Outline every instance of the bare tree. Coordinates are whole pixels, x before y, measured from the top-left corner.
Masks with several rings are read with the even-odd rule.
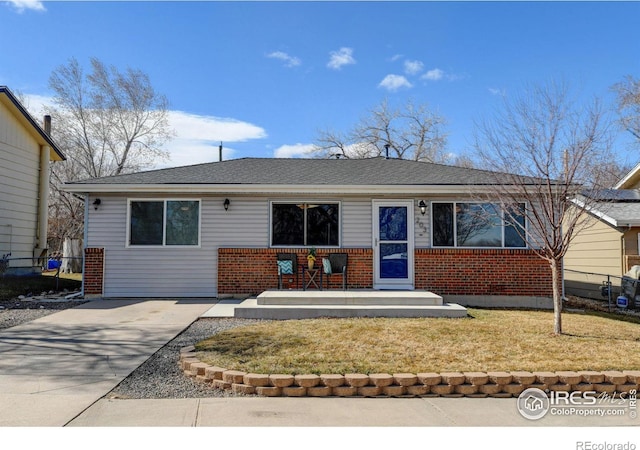
[[[54,137],[67,157],[67,161],[53,165],[51,181],[52,189],[50,216],[52,237],[59,242],[66,237],[78,238],[82,236],[84,210],[81,202],[70,194],[61,190],[61,185],[68,181],[129,173],[147,168],[168,155],[160,148],[171,136],[167,115],[167,99],[153,88],[148,76],[140,70],[128,68],[123,72],[112,66],[108,67],[98,59],[91,58],[91,73],[85,74],[77,59],[70,59],[68,63],[55,69],[50,76],[49,84],[54,93],[54,106],[47,112],[53,117],[52,124]]]
[[[343,155],[349,158],[364,158],[385,155],[388,147],[390,157],[433,162],[447,162],[450,158],[445,152],[447,135],[444,131],[446,121],[442,116],[430,110],[426,104],[416,105],[410,100],[401,108],[393,108],[389,106],[388,101],[384,100],[381,104],[373,109],[347,132],[324,130],[319,132],[316,141],[316,154],[321,157],[330,157],[336,155]]]
[[[640,144],[640,80],[628,74],[623,81],[615,84],[612,88],[617,93],[617,110],[620,115],[620,121],[624,129],[633,135],[637,144]]]
[[[587,212],[597,199],[580,196],[583,188],[603,188],[603,171],[592,170],[611,160],[609,124],[598,101],[594,100],[584,104],[576,103],[570,98],[568,88],[562,84],[550,83],[545,85],[529,87],[522,95],[505,99],[501,109],[490,119],[477,124],[475,148],[485,167],[496,171],[495,184],[489,187],[489,197],[498,203],[507,223],[513,227],[535,253],[548,262],[552,273],[554,314],[554,333],[562,334],[561,313],[562,309],[561,282],[562,260],[574,236],[592,223]],[[523,209],[514,206],[523,203],[527,206]],[[574,203],[575,198],[580,198],[580,203]]]

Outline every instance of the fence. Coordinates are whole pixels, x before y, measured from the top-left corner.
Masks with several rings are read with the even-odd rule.
[[[55,280],[55,287],[57,291],[59,287],[59,280],[62,267],[67,263],[67,267],[71,263],[79,264],[79,267],[83,267],[83,257],[63,257],[59,256],[51,257],[21,258],[11,258],[9,253],[0,257],[0,277],[4,275],[11,267],[11,262],[22,261],[29,261],[31,267],[40,267],[42,271],[55,272],[53,276]],[[26,266],[19,265],[19,268],[25,268]]]
[[[564,278],[565,294],[583,298],[587,298],[601,301],[608,304],[609,310],[616,308],[617,304],[617,298],[622,295],[626,296],[629,302],[628,306],[635,309],[640,307],[636,294],[639,281],[632,278],[616,276],[607,274],[577,271],[570,269],[565,269],[564,274]]]

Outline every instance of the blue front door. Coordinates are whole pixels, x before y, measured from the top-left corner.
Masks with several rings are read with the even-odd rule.
[[[413,236],[413,201],[373,201],[374,239],[374,287],[378,289],[413,289],[413,255],[414,251]]]

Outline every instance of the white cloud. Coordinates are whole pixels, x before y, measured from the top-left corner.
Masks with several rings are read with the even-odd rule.
[[[413,86],[405,77],[401,75],[389,74],[380,82],[378,86],[386,89],[392,92],[394,92],[401,88],[410,88]]]
[[[257,125],[231,118],[223,118],[212,116],[197,115],[181,111],[168,111],[169,126],[175,133],[174,137],[164,145],[163,149],[169,153],[169,161],[161,162],[157,167],[171,167],[217,161],[219,156],[219,144],[223,142],[223,159],[231,158],[235,150],[227,145],[230,144],[268,137],[266,131]],[[36,95],[25,95],[24,102],[26,107],[36,120],[43,114],[44,108],[53,104],[51,97]]]
[[[419,73],[423,70],[424,66],[424,65],[421,61],[417,60],[405,60],[404,63],[404,68],[405,72],[409,75],[415,75]]]
[[[278,59],[284,62],[285,67],[293,67],[301,65],[301,60],[299,58],[291,56],[284,52],[280,51],[276,51],[265,55],[269,58]]]
[[[9,5],[10,3],[20,14],[26,10],[42,11],[46,11],[43,2],[39,0],[8,0]]]
[[[391,62],[394,62],[403,57],[403,55],[401,54],[397,54],[393,55],[390,59]]]
[[[489,92],[493,95],[505,96],[506,94],[506,93],[505,89],[493,88],[488,88]]]
[[[274,157],[279,158],[287,158],[304,157],[308,157],[309,155],[316,147],[312,144],[304,144],[299,143],[292,145],[283,145],[274,151]]]
[[[431,81],[437,81],[441,80],[444,76],[444,72],[440,69],[436,68],[428,71],[420,78],[425,79]]]
[[[333,69],[338,70],[342,68],[342,66],[350,64],[354,64],[357,62],[353,57],[353,48],[343,47],[339,50],[330,52],[330,59],[326,67]]]
[[[229,159],[233,153],[233,148],[227,148],[227,144],[231,143],[263,138],[267,136],[266,131],[261,127],[235,119],[196,115],[180,111],[169,111],[168,117],[170,126],[176,133],[175,137],[165,145],[165,150],[170,153],[170,166],[177,166],[216,161],[218,160],[220,142],[223,142],[223,159]]]

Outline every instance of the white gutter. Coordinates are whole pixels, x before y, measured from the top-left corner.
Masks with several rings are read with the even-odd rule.
[[[495,188],[491,186],[479,185],[292,185],[284,184],[280,185],[268,184],[222,184],[218,185],[204,184],[78,184],[66,184],[62,189],[69,192],[82,193],[176,193],[247,194],[310,194],[314,195],[323,194],[366,194],[387,195],[450,194],[489,193],[495,192]]]

